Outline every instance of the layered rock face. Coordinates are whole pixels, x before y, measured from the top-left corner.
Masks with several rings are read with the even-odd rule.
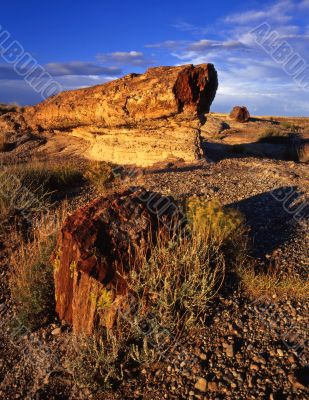
[[[111,327],[118,312],[125,303],[127,292],[127,286],[125,276],[132,266],[135,248],[144,249],[152,234],[154,240],[155,234],[161,224],[166,225],[173,222],[179,215],[178,209],[171,198],[140,189],[135,189],[113,194],[109,196],[100,198],[80,209],[67,219],[61,231],[54,257],[54,269],[56,304],[56,310],[60,319],[72,324],[74,332],[90,334],[97,325]]]
[[[111,82],[93,87],[67,92],[63,92],[33,107],[26,107],[23,113],[8,113],[5,120],[0,120],[0,130],[9,130],[20,129],[35,132],[49,131],[57,134],[57,131],[66,132],[70,135],[86,138],[89,142],[89,150],[87,154],[89,158],[127,164],[150,165],[158,161],[177,158],[186,161],[192,161],[200,155],[199,142],[199,130],[200,122],[198,116],[209,112],[210,107],[214,99],[218,85],[217,72],[212,64],[203,64],[197,66],[189,65],[177,67],[165,67],[151,68],[144,75],[131,74]]]

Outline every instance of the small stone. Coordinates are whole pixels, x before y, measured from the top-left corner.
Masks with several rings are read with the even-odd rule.
[[[298,389],[304,390],[305,389],[304,385],[301,384],[296,378],[293,374],[289,374],[291,375],[288,375],[288,379],[291,384],[292,384],[293,388]]]
[[[264,364],[262,365],[266,364],[266,363],[265,359],[261,356],[260,356],[254,355],[256,356],[252,356],[254,357],[252,358],[254,362],[256,362],[258,364]]]
[[[229,357],[234,357],[235,353],[234,346],[233,344],[224,344],[225,350],[226,355]]]
[[[218,386],[217,382],[209,382],[208,385],[208,390],[212,392],[214,392],[218,391]]]
[[[195,388],[201,391],[202,392],[206,392],[207,388],[207,383],[206,379],[202,378],[198,378],[198,379],[195,385]]]
[[[259,366],[256,364],[251,364],[250,366],[250,370],[254,371],[258,371],[259,370]]]
[[[277,353],[279,357],[283,357],[284,356],[284,352],[280,349],[277,349]]]
[[[59,327],[54,329],[53,329],[51,333],[54,337],[55,336],[61,334],[61,328]]]

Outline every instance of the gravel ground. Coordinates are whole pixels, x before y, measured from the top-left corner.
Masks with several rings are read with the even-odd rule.
[[[8,329],[12,311],[7,283],[8,266],[5,255],[6,250],[2,248],[0,294],[1,320],[0,343],[0,399],[171,399],[305,399],[309,397],[308,386],[308,301],[300,302],[286,298],[278,298],[270,292],[269,296],[253,300],[246,296],[240,285],[232,281],[205,313],[209,316],[204,331],[194,333],[184,341],[180,341],[174,349],[165,351],[160,364],[143,369],[140,373],[127,370],[123,383],[112,391],[94,395],[76,386],[70,374],[63,368],[65,348],[71,334],[56,321],[52,324],[32,334],[25,332],[20,341],[11,340]],[[141,185],[148,189],[171,195],[178,199],[195,195],[219,199],[224,205],[238,208],[245,215],[253,242],[252,255],[263,270],[269,266],[271,260],[276,260],[282,274],[297,272],[306,278],[308,273],[308,201],[308,166],[295,163],[248,158],[244,159],[227,159],[214,163],[200,162],[190,166],[170,165],[157,170],[149,169],[127,184]],[[90,199],[94,194],[86,190],[71,202],[74,207]],[[287,193],[296,198],[295,203],[303,206],[302,210],[289,206]]]

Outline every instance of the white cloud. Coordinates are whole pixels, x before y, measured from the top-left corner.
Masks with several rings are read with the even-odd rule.
[[[261,10],[250,10],[242,13],[232,14],[225,17],[224,20],[225,23],[232,23],[243,24],[247,25],[251,23],[256,23],[260,21],[270,21],[270,20],[282,23],[286,23],[292,19],[292,17],[290,13],[293,9],[295,5],[291,0],[281,0],[272,6]]]
[[[76,62],[60,63],[48,63],[45,67],[50,74],[54,76],[75,75],[87,76],[88,75],[111,75],[116,76],[121,74],[121,69],[117,67],[107,67],[96,64],[98,63],[74,61]]]
[[[187,46],[188,50],[197,51],[216,49],[220,50],[221,49],[243,48],[244,44],[236,40],[220,41],[210,40],[205,39],[195,42],[193,42]]]
[[[179,20],[178,22],[172,25],[172,26],[178,30],[183,32],[187,32],[196,35],[203,35],[209,33],[209,28],[205,27],[200,27],[182,20]]]
[[[77,76],[103,75],[114,76],[119,76],[122,72],[120,68],[116,67],[105,67],[100,65],[96,63],[86,62],[77,62],[59,63],[49,63],[42,66],[45,71],[55,77],[72,75]],[[7,64],[0,64],[0,80],[6,79],[17,79],[15,80],[23,79],[23,76],[18,75],[15,71],[13,65]],[[29,69],[25,69],[22,71],[25,76],[28,70],[30,72],[31,68]],[[38,71],[38,75],[41,75],[42,71]]]
[[[218,71],[219,79],[219,89],[212,108],[215,111],[227,111],[236,104],[246,104],[254,114],[300,115],[308,115],[309,103],[308,94],[294,82],[292,77],[286,74],[281,64],[275,61],[270,53],[261,48],[250,31],[265,21],[269,24],[271,31],[276,31],[281,43],[285,41],[290,44],[293,52],[299,54],[309,65],[308,30],[308,24],[301,25],[297,18],[303,18],[302,13],[299,14],[299,3],[288,0],[281,0],[266,8],[262,7],[258,10],[249,10],[243,13],[228,16],[220,21],[220,34],[212,35],[213,37],[204,37],[197,41],[186,42],[185,44],[173,43],[170,49],[172,55],[178,60],[177,64],[182,63],[200,64],[209,62],[214,63]],[[216,40],[212,39],[216,36]]]
[[[175,49],[183,46],[188,43],[190,42],[188,41],[182,41],[170,40],[152,44],[146,44],[145,46],[146,48],[161,49]]]
[[[154,62],[152,61],[147,59],[143,53],[138,51],[132,51],[126,52],[119,51],[115,52],[102,54],[97,54],[97,58],[100,62],[107,63],[115,63],[122,66],[126,65],[139,66],[145,66],[150,65]]]

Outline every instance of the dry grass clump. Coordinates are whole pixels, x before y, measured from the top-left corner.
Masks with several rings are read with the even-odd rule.
[[[299,133],[301,129],[301,127],[290,122],[286,121],[281,121],[280,124],[284,129],[289,131],[290,132],[295,133]]]
[[[121,342],[112,336],[108,340],[97,333],[91,336],[87,336],[81,335],[77,337],[73,336],[68,349],[68,353],[66,362],[66,366],[71,373],[77,385],[88,387],[93,391],[99,391],[107,387],[111,386],[114,381],[120,381],[122,378],[122,366],[120,362],[120,356],[121,352],[125,351],[125,348],[121,349]]]
[[[308,142],[306,143],[301,143],[297,149],[297,161],[304,163],[309,163],[309,144]]]
[[[18,244],[18,248],[12,255],[10,261],[11,268],[10,281],[10,285],[11,295],[15,305],[15,324],[25,331],[29,330],[33,330],[48,322],[54,313],[54,298],[53,269],[50,258],[56,243],[56,236],[59,229],[67,214],[67,206],[63,205],[59,210],[50,212],[41,216],[35,223],[29,239],[25,240],[22,234],[16,231],[12,234],[11,240]]]
[[[109,163],[102,161],[96,161],[98,162],[93,162],[88,165],[84,174],[85,179],[97,188],[98,191],[102,192],[112,183],[115,178],[115,174],[113,172],[113,166]]]
[[[295,132],[286,131],[275,128],[266,128],[264,132],[259,136],[258,141],[259,142],[271,143],[275,144],[286,143],[288,139],[289,140],[295,136]]]
[[[10,148],[10,143],[8,142],[8,138],[7,134],[1,134],[0,137],[0,152],[5,152],[9,150]]]
[[[83,179],[83,172],[79,169],[67,163],[58,165],[58,164],[45,163],[41,162],[32,162],[24,165],[17,165],[8,167],[8,172],[18,177],[23,185],[35,184],[38,187],[42,187],[46,191],[56,191],[65,189],[81,183]]]
[[[202,197],[193,197],[188,200],[186,206],[186,214],[189,221],[189,225],[195,234],[205,236],[210,243],[214,243],[230,255],[232,253],[238,256],[246,251],[247,244],[246,237],[246,231],[244,218],[240,212],[232,208],[223,208],[218,200],[214,200],[210,201]]]
[[[297,275],[293,275],[284,277],[280,276],[276,273],[260,273],[255,272],[254,267],[249,265],[249,266],[238,269],[239,276],[247,292],[252,296],[257,298],[266,295],[271,296],[275,294],[279,297],[288,297],[299,300],[304,300],[308,298],[309,286],[309,281]]]
[[[0,220],[4,220],[13,215],[25,213],[27,214],[37,212],[44,207],[49,207],[52,201],[53,195],[72,186],[83,183],[83,175],[81,171],[74,167],[68,164],[60,165],[55,165],[40,163],[30,163],[28,164],[22,164],[3,167],[0,176]]]
[[[22,111],[23,108],[19,106],[15,103],[10,104],[6,104],[0,103],[0,116],[9,112],[10,112]]]
[[[225,210],[216,202],[192,198],[186,204],[188,223],[185,231],[161,229],[154,241],[149,240],[147,248],[136,249],[136,254],[132,259],[130,272],[125,277],[129,286],[127,298],[118,315],[113,328],[100,330],[90,338],[75,338],[73,349],[70,353],[69,364],[77,381],[92,388],[121,379],[123,369],[132,364],[144,365],[159,361],[177,342],[179,338],[203,326],[207,314],[206,307],[218,292],[224,280],[226,268],[234,262],[244,249],[239,241],[243,233],[243,220],[239,213],[233,210]]]

